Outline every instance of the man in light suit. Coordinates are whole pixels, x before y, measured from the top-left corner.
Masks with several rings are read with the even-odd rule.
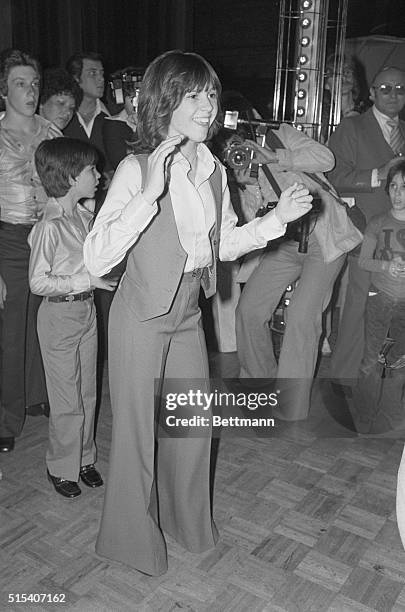
[[[368,221],[373,216],[388,210],[390,206],[389,199],[384,189],[386,177],[389,169],[399,155],[405,154],[405,122],[400,120],[398,116],[405,104],[405,73],[397,67],[387,67],[376,75],[370,89],[370,98],[374,104],[368,111],[361,115],[344,119],[330,137],[329,146],[335,155],[336,163],[334,170],[327,176],[341,196],[354,198],[356,204],[362,211]],[[331,375],[349,385],[357,376],[364,349],[364,311],[370,285],[370,273],[359,268],[356,253],[348,255],[349,278],[346,298],[337,340],[331,362]]]
[[[348,220],[345,208],[338,202],[323,174],[334,167],[334,157],[329,149],[293,127],[282,123],[277,131],[267,130],[266,146],[262,147],[250,140],[246,141],[255,151],[256,161],[261,164],[257,180],[250,178],[241,195],[247,205],[247,193],[252,202],[256,201],[256,209],[276,200],[277,191],[298,182],[306,185],[321,201],[319,214],[309,219],[308,247],[302,249],[291,235],[275,248],[265,250],[257,259],[257,267],[251,272],[251,259],[247,265],[251,273],[246,280],[244,263],[238,277],[239,282],[246,282],[236,310],[236,332],[241,384],[247,387],[265,386],[277,378],[277,389],[281,391],[279,404],[273,415],[285,420],[307,419],[310,409],[312,383],[317,362],[319,341],[322,331],[322,312],[329,302],[335,281],[342,267],[346,253],[361,242],[362,236]],[[300,278],[299,282],[293,293],[288,309],[288,318],[278,362],[275,357],[269,322],[287,286]],[[242,183],[242,175],[236,179]]]

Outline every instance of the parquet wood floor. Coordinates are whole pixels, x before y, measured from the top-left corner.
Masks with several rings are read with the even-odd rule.
[[[76,500],[65,500],[56,494],[46,480],[44,457],[47,439],[47,420],[43,417],[28,417],[24,431],[13,453],[0,456],[2,475],[0,486],[0,611],[63,610],[83,612],[110,611],[170,612],[177,610],[221,612],[255,612],[357,611],[405,612],[405,553],[401,546],[395,520],[395,496],[396,474],[405,438],[400,432],[389,437],[358,437],[350,428],[345,415],[338,412],[320,386],[315,391],[309,420],[298,423],[279,423],[271,437],[225,437],[219,441],[215,477],[214,516],[221,535],[217,548],[202,555],[190,554],[168,538],[169,572],[160,578],[147,577],[123,565],[100,558],[93,552],[104,491],[84,489]],[[111,422],[107,385],[105,381],[97,435],[100,471],[106,475]],[[8,594],[34,593],[65,594],[66,604],[8,603]],[[216,376],[231,377],[237,373],[236,355],[215,354],[210,361]]]

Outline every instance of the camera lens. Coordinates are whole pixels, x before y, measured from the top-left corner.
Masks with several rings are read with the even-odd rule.
[[[245,168],[248,168],[250,164],[253,157],[253,149],[239,141],[237,142],[232,142],[225,148],[223,158],[225,163],[230,167],[237,170],[241,170]]]
[[[241,167],[245,166],[247,162],[247,157],[246,152],[241,149],[235,149],[232,154],[231,157],[231,163],[236,166]]]

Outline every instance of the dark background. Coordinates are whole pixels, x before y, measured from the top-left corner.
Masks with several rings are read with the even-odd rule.
[[[171,48],[180,48],[201,53],[214,65],[225,87],[239,90],[250,98],[262,112],[272,96],[276,60],[279,13],[279,0],[0,0],[0,48],[15,47],[31,52],[39,58],[43,66],[63,65],[71,53],[78,50],[92,50],[100,52],[103,56],[107,73],[127,65],[144,66],[159,53]],[[346,34],[348,38],[377,34],[405,37],[405,0],[349,0]],[[330,0],[331,6],[337,0]]]

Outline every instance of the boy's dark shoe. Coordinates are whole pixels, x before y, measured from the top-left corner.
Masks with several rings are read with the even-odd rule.
[[[80,472],[80,477],[84,484],[89,487],[94,488],[99,487],[103,485],[103,481],[101,476],[99,472],[95,469],[94,463],[86,466],[81,467]]]
[[[10,452],[14,449],[15,439],[14,437],[0,437],[0,452]]]
[[[76,482],[67,480],[63,478],[57,477],[50,474],[48,470],[47,471],[48,479],[54,487],[56,491],[61,495],[67,498],[73,498],[78,496],[81,494],[81,490]]]

